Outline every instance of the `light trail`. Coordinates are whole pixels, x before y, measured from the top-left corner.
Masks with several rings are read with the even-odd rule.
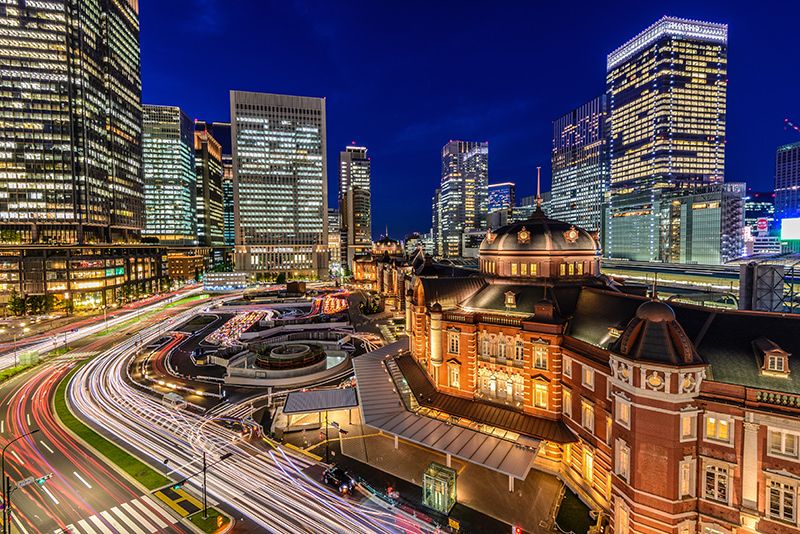
[[[214,499],[229,503],[269,532],[286,533],[309,531],[317,533],[364,532],[433,532],[435,528],[401,511],[383,511],[368,500],[366,506],[341,497],[308,476],[302,471],[312,463],[306,459],[287,455],[282,451],[266,454],[262,446],[241,439],[240,433],[218,425],[208,416],[185,410],[177,411],[162,405],[160,401],[132,386],[124,379],[129,360],[133,357],[137,346],[134,340],[128,339],[90,361],[76,373],[67,388],[68,399],[73,407],[84,419],[128,446],[155,465],[162,465],[166,458],[179,476],[188,476],[192,471],[182,466],[193,464],[205,451],[212,460],[225,452],[234,453],[229,459],[213,467],[207,475],[209,493]],[[158,324],[140,331],[141,347],[163,335],[163,325]],[[177,325],[191,318],[196,312],[188,309],[172,318]],[[192,478],[188,483],[196,488],[199,481]]]

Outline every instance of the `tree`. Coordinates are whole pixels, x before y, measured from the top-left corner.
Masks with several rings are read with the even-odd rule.
[[[280,272],[275,280],[275,283],[280,284],[285,284],[287,280],[286,273],[282,272],[281,273]]]
[[[12,289],[12,292],[9,298],[8,305],[7,305],[9,312],[17,316],[25,315],[26,307],[26,299],[24,296],[20,296],[17,292],[16,289]]]

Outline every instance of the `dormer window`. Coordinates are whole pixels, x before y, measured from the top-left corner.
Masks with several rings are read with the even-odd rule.
[[[772,340],[763,337],[753,341],[753,346],[757,356],[761,362],[762,373],[773,376],[788,376],[789,372],[789,360],[790,354],[784,350]]]
[[[505,307],[508,308],[516,308],[516,295],[513,291],[509,291],[505,293]]]

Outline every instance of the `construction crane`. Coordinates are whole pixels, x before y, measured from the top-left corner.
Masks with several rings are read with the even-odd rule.
[[[785,118],[784,121],[785,128],[789,127],[793,129],[797,132],[800,133],[800,126],[798,126],[793,123],[787,118]]]

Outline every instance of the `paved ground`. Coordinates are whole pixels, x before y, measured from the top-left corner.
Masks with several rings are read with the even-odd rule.
[[[514,493],[508,492],[508,477],[482,467],[453,459],[451,466],[458,471],[457,488],[457,498],[459,503],[489,516],[511,522],[529,532],[549,532],[545,524],[552,516],[561,485],[556,477],[532,469],[525,481],[515,481]],[[446,463],[445,456],[400,440],[399,449],[394,448],[394,439],[381,435],[365,426],[363,435],[358,425],[343,427],[350,431],[342,443],[344,455],[384,471],[382,488],[402,480],[412,483],[416,487],[421,486],[422,473],[431,462]]]

